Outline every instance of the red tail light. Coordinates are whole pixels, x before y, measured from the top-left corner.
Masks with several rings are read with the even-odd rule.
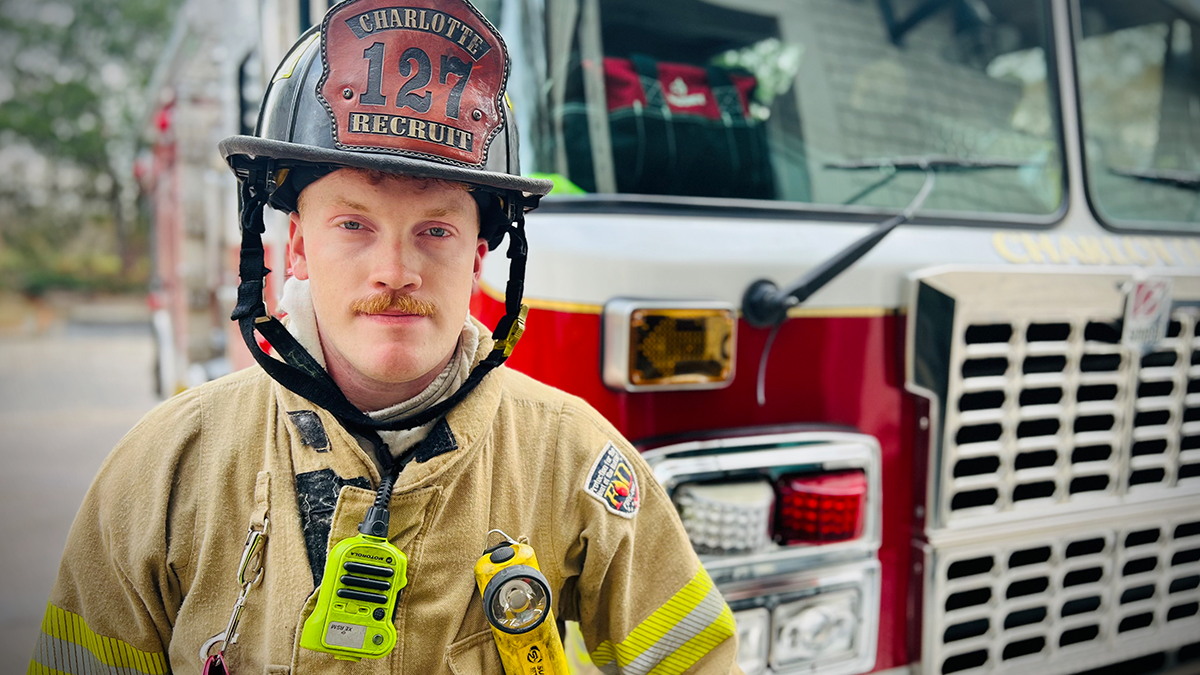
[[[866,475],[861,471],[845,471],[816,475],[784,476],[777,481],[778,511],[774,538],[782,544],[820,544],[856,539],[862,534],[867,488]]]

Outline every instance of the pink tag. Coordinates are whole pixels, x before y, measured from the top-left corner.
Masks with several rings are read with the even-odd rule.
[[[223,651],[219,651],[208,658],[205,662],[202,671],[203,675],[229,675],[223,656]]]

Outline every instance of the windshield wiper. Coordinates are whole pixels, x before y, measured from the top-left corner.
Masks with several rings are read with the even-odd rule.
[[[843,205],[852,205],[890,182],[901,173],[928,169],[943,172],[1005,168],[1014,169],[1040,165],[1034,162],[994,158],[963,158],[946,155],[927,155],[923,156],[899,156],[895,157],[826,163],[824,168],[847,170],[882,170],[886,172],[881,179],[869,185],[843,202]]]
[[[1109,167],[1109,171],[1116,175],[1137,179],[1152,183],[1174,187],[1195,192],[1200,192],[1200,173],[1179,170],[1161,169],[1146,169],[1142,170],[1130,169],[1122,169]]]
[[[914,199],[898,214],[882,222],[873,230],[815,267],[793,284],[783,289],[769,279],[761,279],[752,283],[744,292],[742,310],[744,318],[754,327],[768,327],[777,325],[783,321],[789,308],[799,305],[868,252],[896,227],[910,220],[933,189],[935,173],[1035,166],[1041,163],[1017,160],[985,158],[964,158],[939,155],[894,157],[826,163],[825,168],[847,170],[891,170],[883,178],[856,195],[846,203],[851,203],[881,187],[902,173],[921,171],[926,174],[925,183]]]
[[[854,170],[892,167],[909,170],[942,169],[964,169],[1017,168],[1040,165],[1040,162],[1031,162],[1027,160],[1016,160],[1000,158],[971,158],[948,155],[914,155],[831,162],[825,164],[826,168]]]
[[[901,212],[880,223],[875,229],[816,266],[789,287],[781,289],[770,279],[760,279],[750,284],[743,295],[742,314],[749,324],[756,327],[772,327],[760,359],[756,389],[758,405],[765,405],[765,377],[768,358],[776,335],[790,308],[801,304],[867,253],[897,226],[909,221],[921,207],[934,187],[936,173],[942,172],[979,170],[1001,168],[1021,168],[1041,164],[1037,162],[990,158],[978,159],[939,155],[927,155],[845,161],[824,164],[826,168],[848,170],[889,169],[888,174],[853,197],[846,203],[852,203],[881,187],[901,173],[920,171],[925,173],[925,181],[917,195]]]

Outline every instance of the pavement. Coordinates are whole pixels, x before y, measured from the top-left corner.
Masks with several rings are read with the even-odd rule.
[[[153,343],[142,300],[125,298],[78,301],[62,300],[33,303],[0,296],[0,461],[6,469],[0,473],[0,581],[0,663],[17,664],[10,672],[23,672],[31,656],[69,529],[94,474],[118,440],[158,402],[153,392]],[[101,311],[106,304],[113,312]]]

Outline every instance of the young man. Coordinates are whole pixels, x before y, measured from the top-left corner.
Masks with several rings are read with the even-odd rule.
[[[533,546],[549,586],[557,619],[578,621],[594,663],[605,673],[737,672],[733,618],[690,547],[673,507],[636,451],[586,403],[500,366],[519,338],[525,314],[520,303],[525,252],[524,215],[550,185],[518,175],[516,133],[503,92],[509,64],[503,42],[485,18],[463,0],[410,0],[401,8],[380,0],[350,0],[333,7],[319,30],[301,40],[277,71],[261,115],[259,136],[227,138],[221,148],[241,182],[243,235],[240,296],[234,317],[259,365],[176,396],[148,415],[118,446],[102,468],[75,521],[29,672],[41,673],[317,673],[498,673],[502,669],[472,569],[498,529]],[[394,625],[397,641],[381,658],[352,663],[301,644],[305,622],[315,611],[330,548],[359,532],[384,536],[407,557],[407,582],[390,617],[379,611],[362,622]],[[262,208],[268,204],[291,214],[290,261],[294,278],[285,286],[286,330],[262,305]],[[509,234],[508,314],[492,335],[467,313],[484,255]],[[273,355],[257,348],[259,334],[272,344]]]

